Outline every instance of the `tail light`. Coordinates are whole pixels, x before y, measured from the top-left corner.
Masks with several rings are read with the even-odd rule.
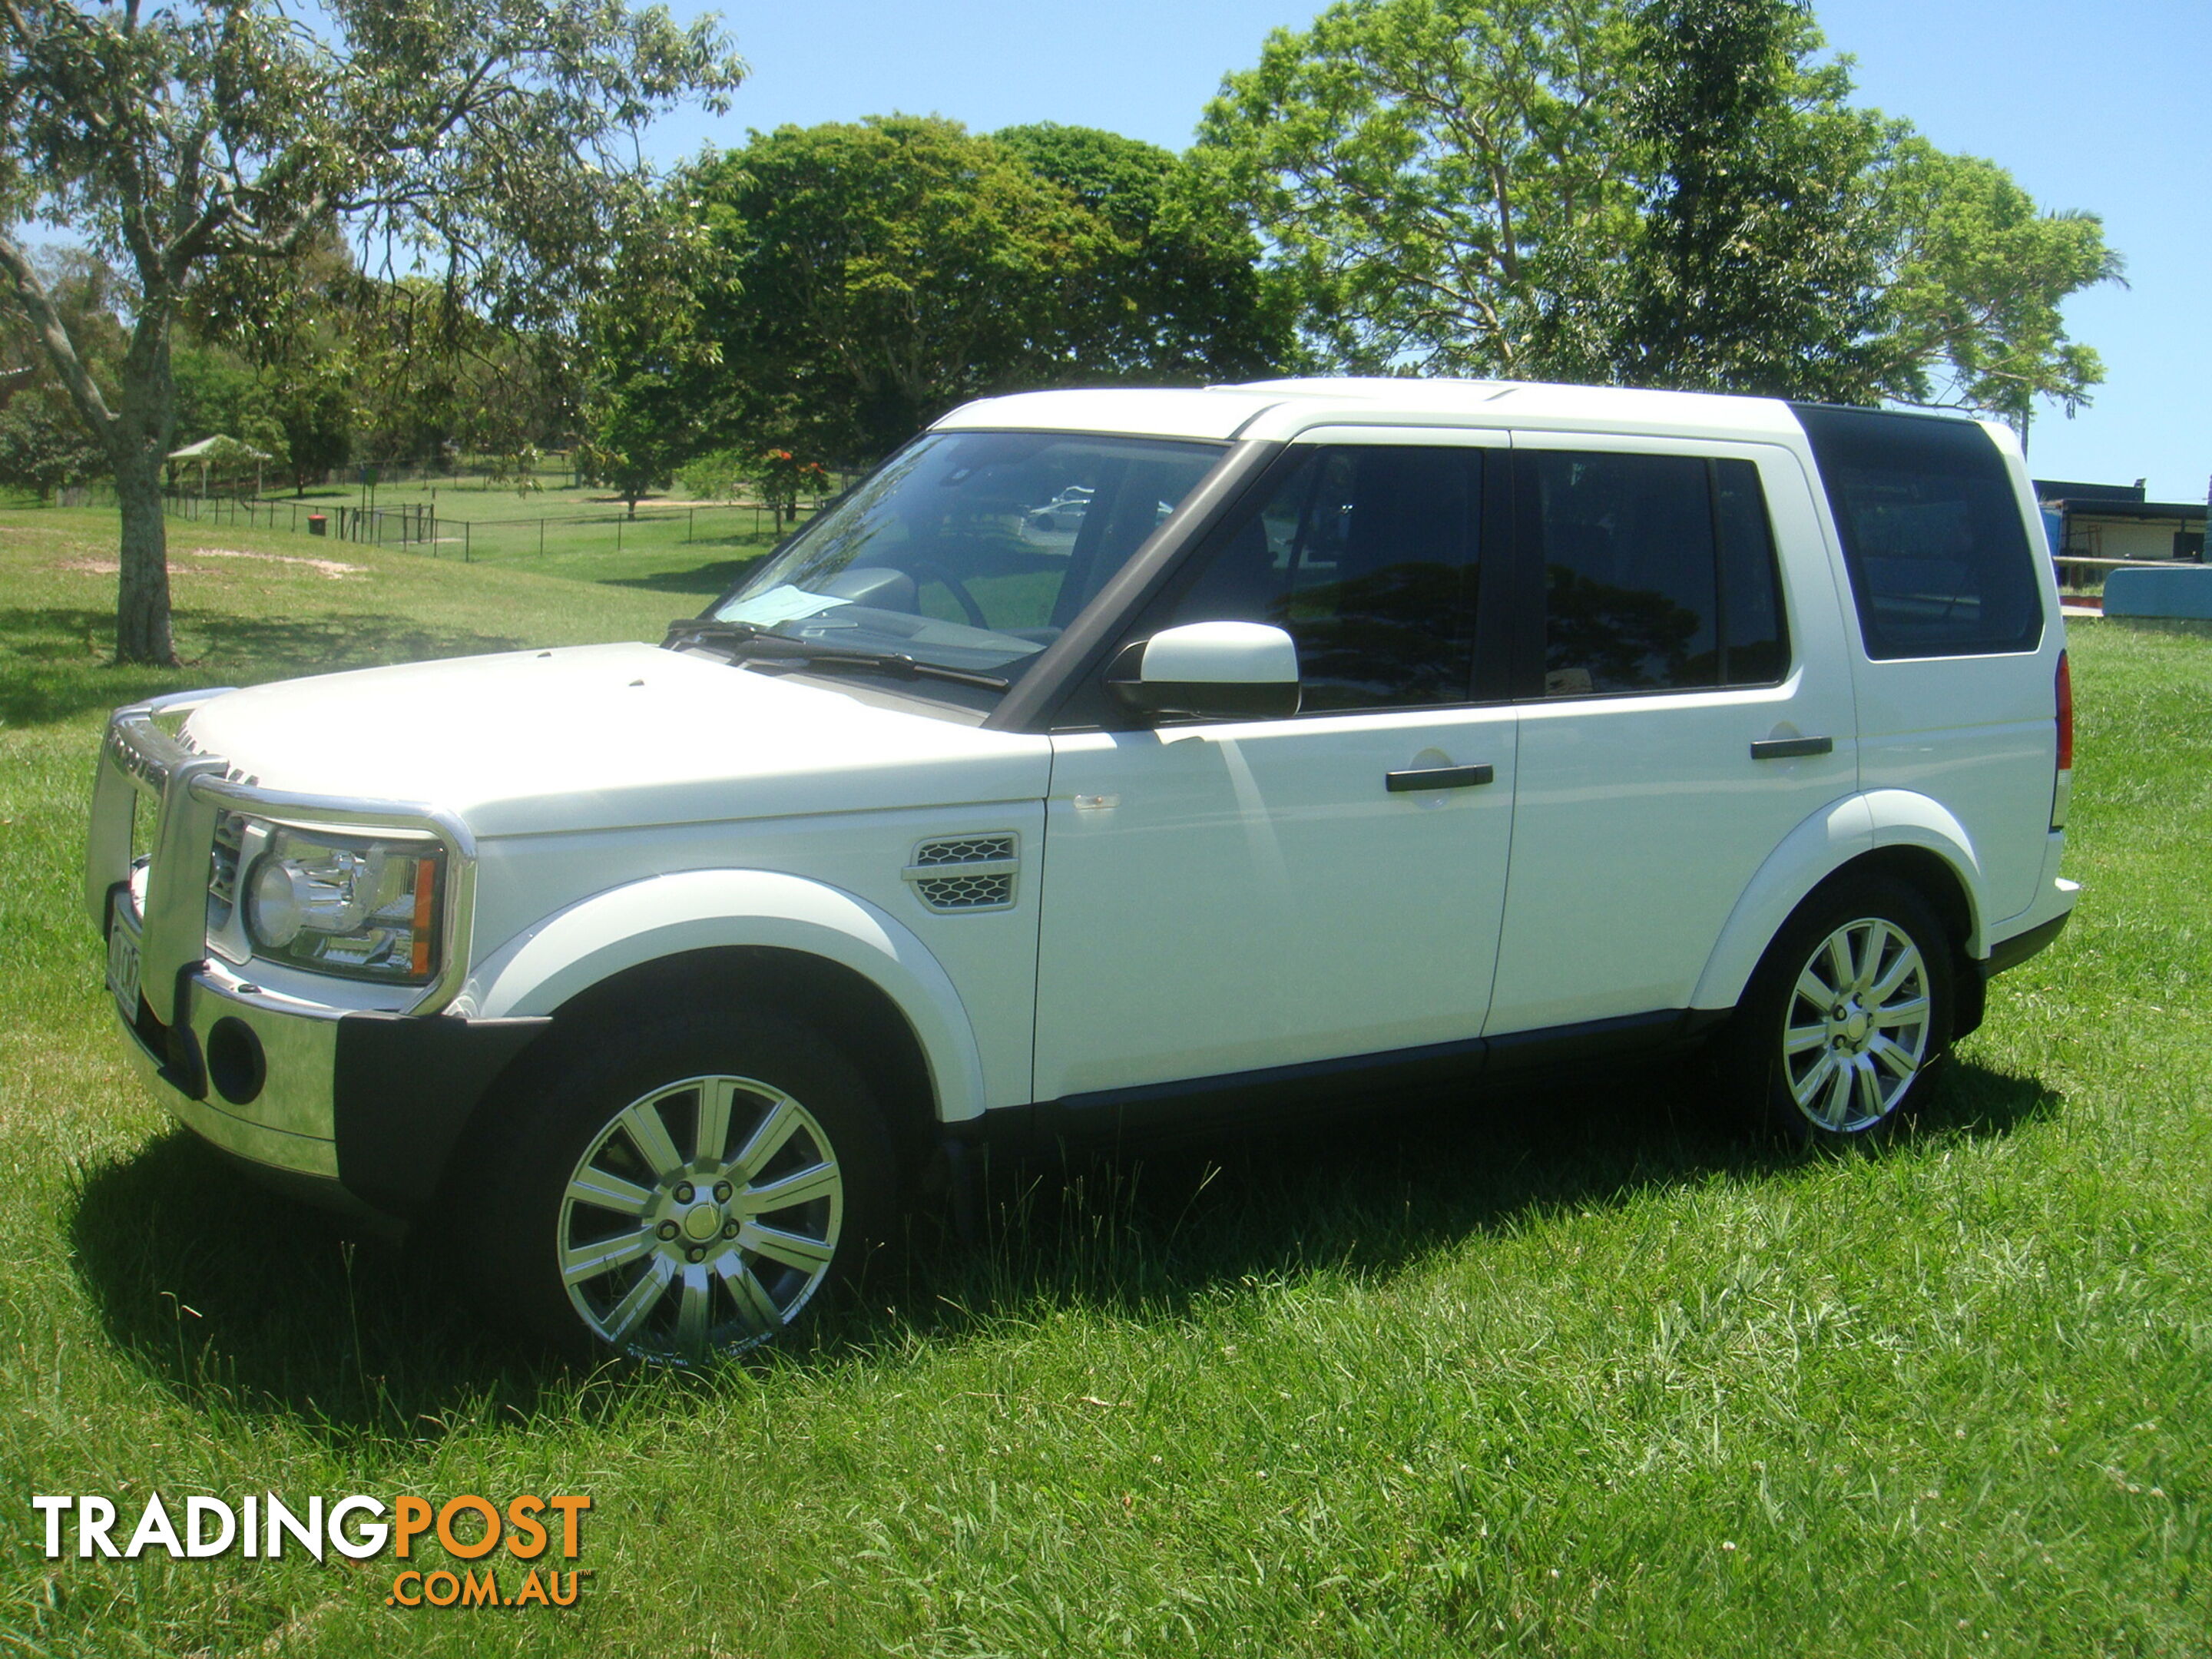
[[[2057,830],[2065,827],[2069,795],[2074,744],[2074,706],[2068,654],[2062,651],[2057,661],[2055,677],[2057,744],[2056,774],[2051,827]]]

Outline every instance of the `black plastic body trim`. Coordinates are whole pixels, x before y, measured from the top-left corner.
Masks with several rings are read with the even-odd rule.
[[[339,1181],[353,1195],[376,1209],[402,1218],[420,1211],[434,1193],[461,1131],[498,1074],[553,1023],[548,1018],[470,1020],[452,1017],[354,1012],[340,1018],[335,1049],[332,1104]]]
[[[1448,789],[1490,784],[1495,777],[1494,765],[1486,763],[1459,766],[1408,769],[1388,772],[1385,775],[1386,789],[1391,793]]]
[[[1751,757],[1755,760],[1777,759],[1828,755],[1833,751],[1833,738],[1826,735],[1789,738],[1755,740],[1750,745]]]
[[[1653,1012],[1500,1036],[1096,1092],[989,1111],[976,1119],[943,1126],[946,1138],[1024,1150],[1066,1142],[1111,1141],[1127,1136],[1159,1139],[1325,1115],[1376,1093],[1400,1094],[1445,1085],[1605,1064],[1623,1055],[1691,1042],[1729,1016],[1729,1010],[1664,1010]]]
[[[2048,921],[1994,945],[1988,957],[1978,964],[1984,981],[2021,964],[2053,944],[2069,921],[2073,912],[2069,909]]]

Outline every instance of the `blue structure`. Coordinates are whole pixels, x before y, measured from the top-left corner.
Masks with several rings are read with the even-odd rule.
[[[2212,620],[2212,566],[2178,565],[2172,568],[2132,568],[2112,570],[2105,580],[2103,608],[2105,616]]]

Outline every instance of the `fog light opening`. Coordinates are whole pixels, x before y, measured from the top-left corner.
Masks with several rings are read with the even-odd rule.
[[[210,1030],[205,1052],[209,1077],[217,1091],[232,1105],[244,1106],[257,1098],[266,1084],[266,1060],[260,1040],[252,1028],[235,1017],[223,1017]]]

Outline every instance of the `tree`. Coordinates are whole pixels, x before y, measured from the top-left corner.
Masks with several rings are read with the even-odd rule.
[[[42,502],[50,500],[57,489],[85,482],[99,472],[106,458],[84,429],[59,387],[48,382],[33,381],[13,391],[0,409],[0,486],[32,490]]]
[[[1893,321],[1888,343],[1916,400],[1995,412],[2025,434],[2037,398],[2054,399],[2071,417],[2103,377],[2094,349],[2069,339],[2059,309],[2064,299],[2085,288],[2124,280],[2122,258],[2106,246],[2100,219],[2084,212],[2042,212],[2003,169],[1982,158],[1947,155],[1917,137],[1902,140],[1885,179],[1885,207],[1893,227],[1889,302]]]
[[[1059,379],[1073,381],[1139,380],[1155,384],[1247,379],[1278,371],[1293,351],[1291,298],[1259,269],[1261,246],[1245,212],[1201,170],[1167,149],[1105,131],[1047,123],[1003,130],[992,137],[1036,175],[1065,191],[1102,223],[1090,264],[1059,272],[1062,335],[1055,346]]]
[[[32,490],[44,501],[58,488],[84,482],[100,471],[106,455],[78,420],[64,389],[55,377],[27,319],[0,311],[0,484]],[[118,286],[106,263],[76,247],[45,249],[32,256],[55,307],[83,344],[86,358],[104,375],[121,353],[125,328],[115,314]]]
[[[1841,65],[1810,63],[1821,41],[1808,12],[1792,0],[1642,0],[1631,18],[1629,91],[1620,142],[1648,180],[1638,234],[1622,271],[1620,312],[1609,347],[1616,376],[1628,384],[1869,403],[1903,387],[1883,343],[1882,221],[1875,167],[1883,150],[1886,126],[1876,116],[1848,107],[1849,78]]]
[[[0,276],[113,471],[122,515],[117,655],[125,661],[173,660],[159,479],[175,421],[173,332],[199,283],[279,270],[340,226],[363,247],[380,251],[390,272],[439,265],[454,300],[501,324],[559,314],[592,280],[620,216],[643,188],[631,136],[653,112],[697,94],[716,106],[742,72],[710,18],[682,30],[661,9],[630,12],[617,0],[488,0],[465,8],[415,5],[411,0],[330,0],[308,27],[273,0],[185,0],[144,15],[137,1],[7,0],[0,9],[0,218],[8,228],[40,217],[68,223],[127,268],[132,279],[130,339],[110,385],[103,385],[13,228],[0,235]]]
[[[1036,175],[1006,149],[949,120],[899,115],[810,128],[784,127],[696,167],[679,187],[690,211],[706,231],[712,259],[703,267],[699,333],[720,355],[723,402],[714,435],[701,432],[699,448],[732,442],[842,459],[883,454],[951,405],[981,394],[1033,384],[1050,374],[1068,297],[1060,274],[1092,260],[1101,227],[1065,191]]]
[[[1633,233],[1637,197],[1615,113],[1623,94],[1625,21],[1618,0],[1341,0],[1301,33],[1272,33],[1255,69],[1229,76],[1202,124],[1200,161],[1248,204],[1304,307],[1309,341],[1323,363],[1355,371],[1504,374],[1534,378],[1575,370],[1592,354],[1574,335],[1590,312],[1590,279]]]
[[[356,411],[353,392],[343,364],[327,363],[319,366],[289,365],[273,397],[273,413],[281,434],[284,465],[294,479],[296,493],[303,495],[308,483],[343,465],[351,458]]]
[[[1271,34],[1254,70],[1230,76],[1207,112],[1196,157],[1252,209],[1276,270],[1298,293],[1305,344],[1322,366],[1364,372],[1478,374],[1785,393],[1863,403],[1926,398],[2002,414],[2023,425],[2037,396],[2076,407],[2100,373],[2094,353],[2068,340],[2057,309],[2067,295],[2119,273],[2093,216],[2042,214],[1999,167],[1936,151],[1904,124],[1851,106],[1846,64],[1815,61],[1820,42],[1807,8],[1793,0],[1339,0],[1304,33]]]
[[[585,336],[589,362],[584,417],[590,439],[580,454],[593,479],[617,490],[634,519],[638,499],[668,484],[678,470],[708,447],[714,415],[731,404],[731,390],[720,382],[721,345],[705,329],[703,318],[711,296],[726,298],[731,292],[726,258],[680,204],[664,201],[632,221],[615,279],[586,312]]]
[[[827,490],[830,480],[826,470],[817,462],[801,459],[787,449],[771,448],[762,451],[750,463],[748,471],[763,501],[775,514],[775,532],[781,536],[787,519],[795,519],[801,494],[811,492],[819,495]]]

